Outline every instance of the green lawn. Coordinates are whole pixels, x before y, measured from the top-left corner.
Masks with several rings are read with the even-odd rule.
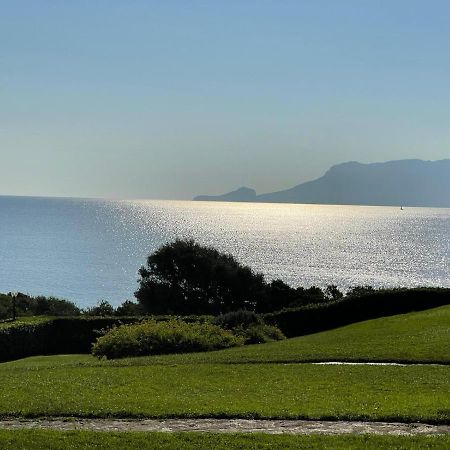
[[[394,366],[329,366],[296,363],[311,360],[346,360],[449,361],[449,342],[450,306],[358,323],[335,330],[273,343],[231,349],[217,352],[140,358],[112,361],[100,361],[88,355],[66,355],[31,358],[0,364],[0,416],[8,416],[175,417],[221,417],[312,418],[418,421],[450,423],[450,366],[426,365]]]
[[[450,436],[423,436],[417,437],[364,435],[360,436],[346,435],[331,436],[311,435],[306,436],[300,435],[225,434],[205,433],[147,433],[143,432],[125,433],[101,433],[80,431],[66,432],[35,430],[28,430],[12,431],[0,430],[0,448],[7,450],[32,449],[39,450],[66,449],[70,448],[83,449],[125,449],[129,450],[154,449],[167,450],[171,449],[184,450],[195,450],[205,448],[213,448],[218,450],[249,449],[329,449],[400,449],[444,449],[450,447]]]
[[[82,358],[80,366],[75,365],[75,358],[48,357],[50,364],[41,364],[45,358],[29,359],[28,364],[8,363],[0,365],[1,394],[0,403],[0,416],[28,416],[157,417],[211,417],[320,418],[450,422],[450,366],[325,366],[309,364],[201,364],[117,366],[91,366]]]

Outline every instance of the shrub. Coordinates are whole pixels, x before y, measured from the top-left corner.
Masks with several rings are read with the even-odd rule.
[[[243,310],[237,310],[239,311],[230,312],[219,316],[214,319],[213,323],[225,329],[232,331],[236,336],[240,336],[245,340],[245,344],[258,344],[276,340],[280,340],[285,338],[282,332],[275,326],[265,324],[261,316],[251,311]]]
[[[232,330],[235,335],[243,338],[246,345],[247,344],[258,344],[265,343],[273,341],[285,339],[285,337],[281,330],[275,326],[262,323],[258,324],[253,324],[245,328],[243,327],[237,327]]]
[[[154,320],[148,320],[139,324],[125,325],[114,328],[104,335],[98,338],[92,349],[92,354],[97,357],[116,358],[172,353],[179,353],[216,350],[244,344],[243,338],[235,336],[230,332],[210,323],[187,323],[176,319],[163,322],[158,322]]]
[[[221,327],[222,328],[231,330],[235,328],[240,326],[246,328],[252,325],[263,324],[263,320],[261,316],[252,311],[244,310],[239,310],[230,312],[220,315],[213,319],[212,323]]]

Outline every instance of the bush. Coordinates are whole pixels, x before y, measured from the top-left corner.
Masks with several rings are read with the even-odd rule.
[[[280,340],[285,338],[282,332],[275,326],[265,324],[261,316],[251,311],[243,310],[237,310],[239,311],[230,312],[219,316],[214,319],[213,323],[225,329],[232,331],[235,335],[243,338],[246,344],[258,344],[276,340]]]
[[[262,323],[260,324],[253,324],[245,328],[243,327],[237,327],[232,330],[235,335],[243,338],[246,345],[247,344],[260,344],[280,340],[285,339],[285,337],[281,330],[275,326]]]
[[[104,335],[98,338],[92,349],[92,354],[98,357],[117,358],[172,353],[180,353],[217,350],[243,344],[243,339],[235,336],[230,332],[210,323],[187,323],[177,319],[164,322],[158,322],[154,320],[148,320],[139,324],[125,325],[114,328]]]
[[[261,316],[252,311],[243,310],[239,310],[223,314],[218,316],[213,319],[212,323],[221,327],[222,328],[231,330],[237,327],[242,327],[246,328],[252,325],[263,324],[264,322]]]

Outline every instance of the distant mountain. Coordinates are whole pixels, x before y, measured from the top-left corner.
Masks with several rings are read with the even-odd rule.
[[[244,187],[230,193],[218,196],[198,196],[193,200],[294,203],[331,204],[410,206],[450,207],[450,159],[435,161],[412,160],[405,160],[366,164],[355,162],[348,162],[331,167],[322,177],[309,182],[303,183],[286,190],[259,195],[252,189]]]
[[[257,198],[255,190],[247,187],[242,187],[234,191],[221,195],[215,196],[201,195],[194,198],[194,200],[199,201],[215,201],[246,202],[255,202]]]

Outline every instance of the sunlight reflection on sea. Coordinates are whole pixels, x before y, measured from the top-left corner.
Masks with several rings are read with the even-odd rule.
[[[145,257],[161,244],[178,237],[191,238],[233,254],[242,262],[265,274],[267,279],[280,278],[293,285],[319,285],[335,284],[344,289],[356,285],[395,286],[439,285],[450,286],[450,210],[444,209],[379,207],[167,201],[127,201],[9,197],[0,197],[0,291],[16,289],[34,294],[51,294],[68,298],[83,306],[91,305],[103,298],[117,304],[132,295],[137,286],[137,270],[145,261]]]

